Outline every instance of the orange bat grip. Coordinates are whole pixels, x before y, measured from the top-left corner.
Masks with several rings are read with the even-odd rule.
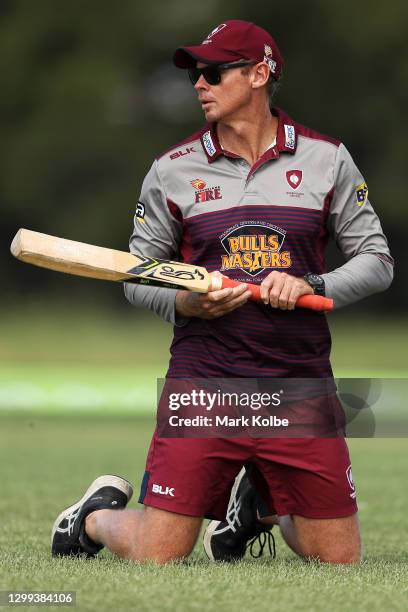
[[[333,310],[334,302],[332,299],[321,296],[309,294],[299,297],[296,303],[297,307],[307,308],[316,311],[329,311]],[[252,295],[251,299],[255,301],[261,301],[260,286],[248,283],[247,289],[251,291]],[[223,277],[222,280],[222,288],[231,288],[239,285],[240,283],[231,279]]]

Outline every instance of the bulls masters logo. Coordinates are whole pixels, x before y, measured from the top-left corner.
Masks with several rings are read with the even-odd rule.
[[[291,267],[292,263],[290,252],[282,249],[286,234],[285,230],[268,223],[242,222],[224,232],[220,237],[221,243],[227,254],[221,256],[221,271],[240,269],[253,278],[268,268],[282,269]]]

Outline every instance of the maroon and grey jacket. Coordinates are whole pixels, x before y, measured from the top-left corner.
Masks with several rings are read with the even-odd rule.
[[[243,159],[222,149],[217,138],[215,126],[209,125],[156,159],[144,182],[134,221],[134,230],[130,240],[130,252],[202,265],[210,271],[217,270],[237,281],[259,283],[274,269],[299,277],[309,272],[320,274],[325,280],[327,296],[334,298],[336,307],[344,306],[388,287],[392,279],[393,262],[378,218],[369,201],[366,183],[343,144],[296,123],[280,110],[275,110],[279,123],[276,141],[252,167]],[[329,329],[324,315],[302,309],[286,311],[251,302],[227,315],[214,320],[182,319],[175,314],[175,290],[125,284],[125,293],[130,303],[147,307],[175,325],[168,376],[266,376],[331,377]],[[348,261],[336,270],[326,272],[325,247],[331,236]]]

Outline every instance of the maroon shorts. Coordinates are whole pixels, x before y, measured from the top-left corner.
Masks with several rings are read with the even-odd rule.
[[[139,501],[145,505],[189,516],[200,516],[224,520],[231,491],[235,478],[243,466],[250,469],[251,478],[270,513],[281,515],[294,514],[310,518],[325,519],[349,516],[357,512],[356,493],[352,478],[350,460],[346,441],[342,438],[225,438],[221,439],[199,438],[159,438],[155,432],[149,450]]]

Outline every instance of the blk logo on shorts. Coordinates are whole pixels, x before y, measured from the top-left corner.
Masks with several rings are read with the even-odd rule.
[[[300,170],[290,170],[286,172],[286,178],[288,183],[291,188],[297,190],[300,185],[302,181],[303,176],[303,172]]]
[[[166,486],[166,487],[157,484],[153,484],[152,487],[152,491],[153,493],[157,493],[161,495],[164,495],[174,497],[174,487],[170,487]]]

